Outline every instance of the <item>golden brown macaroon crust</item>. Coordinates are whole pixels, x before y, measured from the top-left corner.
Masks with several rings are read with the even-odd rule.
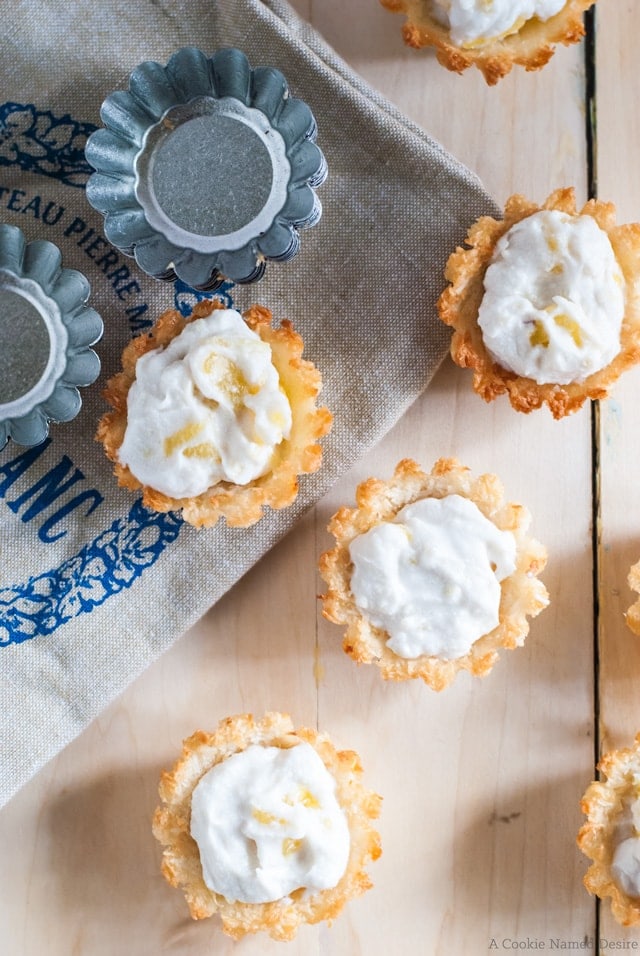
[[[636,791],[633,782],[633,775],[640,774],[640,732],[631,747],[611,752],[604,756],[597,766],[602,778],[590,784],[581,801],[581,809],[588,819],[578,833],[577,843],[583,853],[593,861],[583,879],[584,884],[588,891],[602,899],[610,898],[612,914],[622,926],[640,925],[640,899],[630,897],[613,881],[611,868],[615,847],[614,837],[617,819],[624,809],[625,800],[633,798]]]
[[[529,629],[528,616],[536,616],[549,602],[545,586],[536,578],[546,564],[546,550],[541,544],[525,535],[531,519],[524,506],[503,502],[503,487],[495,475],[487,474],[474,478],[469,470],[454,459],[441,458],[437,461],[430,473],[425,473],[415,461],[406,458],[397,465],[392,478],[388,481],[371,478],[356,487],[356,509],[342,507],[331,519],[327,530],[336,538],[336,546],[322,555],[319,564],[321,576],[328,585],[328,592],[322,596],[324,616],[332,622],[347,626],[342,649],[358,663],[376,663],[384,679],[397,680],[421,678],[434,690],[442,690],[451,683],[459,671],[466,670],[477,676],[485,676],[497,660],[499,648],[515,648],[523,643]],[[355,603],[350,584],[353,567],[348,549],[352,540],[380,523],[392,520],[404,506],[427,497],[441,498],[457,493],[473,502],[498,529],[512,531],[516,542],[516,570],[502,582],[498,627],[476,641],[466,655],[450,661],[426,655],[406,660],[387,647],[388,633],[371,624]]]
[[[640,224],[616,225],[614,204],[592,199],[577,213],[574,188],[563,188],[553,192],[541,207],[518,194],[507,199],[504,220],[498,221],[488,216],[482,217],[472,225],[465,240],[466,248],[458,247],[446,263],[445,276],[449,284],[438,300],[439,318],[454,329],[451,345],[451,356],[459,366],[473,369],[473,388],[487,403],[506,393],[514,409],[526,414],[546,403],[555,419],[559,419],[578,410],[587,399],[607,398],[611,386],[624,371],[640,361],[640,293],[637,280],[640,269]],[[513,225],[544,209],[561,211],[574,216],[590,216],[607,235],[624,278],[625,288],[625,313],[621,324],[621,350],[607,366],[583,380],[565,385],[536,383],[533,379],[520,376],[503,368],[493,360],[485,346],[477,318],[484,293],[484,276],[494,254],[497,242]]]
[[[569,0],[557,14],[544,22],[535,17],[528,20],[517,32],[505,37],[492,39],[472,47],[460,47],[453,44],[448,29],[440,24],[430,13],[426,0],[379,0],[389,11],[407,14],[402,30],[404,41],[410,47],[419,48],[430,46],[435,48],[438,61],[450,71],[461,73],[473,64],[481,71],[488,85],[494,85],[504,76],[509,73],[515,64],[523,66],[528,71],[534,71],[544,67],[555,51],[555,44],[569,45],[578,42],[584,36],[583,13],[592,6],[595,0]]]
[[[299,475],[316,471],[321,465],[322,450],[317,441],[331,429],[332,416],[326,407],[317,408],[316,401],[322,386],[320,373],[311,362],[302,359],[303,342],[288,320],[283,320],[278,329],[271,326],[272,312],[256,304],[242,314],[244,321],[272,349],[272,360],[290,404],[292,413],[291,435],[276,448],[270,471],[245,485],[220,482],[196,497],[175,499],[141,483],[118,459],[118,451],[123,441],[127,423],[127,395],[135,379],[137,361],[144,353],[166,347],[189,323],[227,306],[215,299],[198,302],[188,318],[172,308],[162,314],[150,332],[132,339],[124,349],[122,357],[122,371],[109,380],[103,394],[114,410],[105,414],[99,422],[96,439],[102,443],[114,469],[119,485],[132,490],[142,490],[144,506],[159,512],[181,510],[184,520],[197,527],[214,525],[222,515],[229,526],[247,527],[261,519],[265,505],[277,510],[287,506],[297,497]]]
[[[269,713],[257,721],[249,714],[230,717],[222,721],[213,733],[198,731],[184,742],[182,754],[172,770],[162,773],[159,791],[162,802],[154,814],[153,834],[164,847],[161,871],[171,886],[182,887],[192,918],[199,919],[219,914],[224,932],[236,939],[250,933],[265,931],[276,940],[291,940],[301,924],[334,920],[350,898],[360,895],[373,886],[365,870],[366,865],[381,856],[380,839],[371,822],[380,815],[381,797],[361,786],[362,769],[358,755],[352,751],[337,751],[328,736],[307,728],[294,729],[288,714]],[[253,744],[289,749],[303,742],[311,744],[336,782],[336,797],[347,818],[351,842],[350,853],[346,871],[336,887],[310,894],[303,889],[296,890],[282,900],[261,904],[230,901],[209,889],[204,882],[197,844],[190,835],[191,797],[196,784],[212,767]]]
[[[625,621],[633,633],[640,636],[640,597],[629,607],[625,615]],[[628,574],[627,581],[630,588],[640,595],[640,560],[631,567]]]

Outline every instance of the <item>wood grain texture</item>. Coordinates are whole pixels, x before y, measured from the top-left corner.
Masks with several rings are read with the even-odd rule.
[[[318,726],[362,756],[366,783],[383,794],[383,858],[370,868],[376,887],[349,907],[332,927],[304,928],[286,953],[340,956],[475,956],[524,939],[577,941],[595,934],[595,906],[580,884],[586,865],[575,845],[581,793],[593,775],[594,712],[590,409],[556,423],[545,410],[526,416],[513,412],[505,400],[486,406],[471,390],[470,375],[446,362],[429,388],[400,422],[263,561],[0,813],[0,844],[13,869],[0,897],[1,954],[9,956],[132,956],[277,953],[284,945],[260,938],[231,943],[212,921],[192,923],[180,894],[167,886],[159,874],[159,852],[149,829],[160,769],[174,762],[182,738],[198,727],[211,728],[228,713],[288,710],[296,723]],[[483,681],[463,675],[440,696],[420,684],[384,684],[373,667],[358,667],[342,653],[340,629],[321,618],[316,595],[323,588],[315,572],[318,554],[332,543],[324,527],[338,505],[352,503],[356,482],[371,475],[389,476],[400,457],[413,456],[427,468],[441,455],[455,455],[476,472],[493,471],[502,478],[508,499],[524,503],[533,514],[532,532],[549,548],[549,564],[544,576],[553,603],[534,621],[525,648],[506,653]],[[559,185],[576,185],[579,201],[587,198],[582,48],[562,49],[539,75],[516,70],[492,90],[475,70],[459,77],[440,68],[431,52],[407,50],[400,39],[400,20],[369,0],[296,0],[294,5],[368,81],[475,171],[501,203],[514,191],[539,201]],[[629,36],[623,19],[634,4],[600,0],[612,26],[599,87],[604,94],[617,43]],[[618,173],[612,187],[621,203],[634,200]],[[640,542],[628,524],[624,537],[626,558]],[[616,443],[603,461],[603,472],[616,473]],[[634,721],[633,712],[614,719],[621,737]],[[619,89],[619,63],[609,93]]]
[[[640,558],[640,501],[636,489],[636,477],[640,471],[640,404],[640,369],[635,369],[618,382],[610,400],[601,404],[599,422],[600,486],[599,559],[599,660],[600,754],[629,745],[640,728],[640,696],[638,692],[640,673],[640,639],[627,628],[622,616],[637,596],[627,586],[628,568]],[[597,156],[599,197],[616,203],[619,222],[640,222],[640,181],[635,170],[640,143],[640,125],[637,107],[637,74],[634,38],[640,29],[640,8],[630,0],[600,0],[597,18]],[[608,904],[601,905],[600,925],[602,937],[640,945],[640,929],[622,930],[613,919]]]

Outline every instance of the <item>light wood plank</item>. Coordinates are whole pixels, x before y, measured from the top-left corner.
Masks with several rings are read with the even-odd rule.
[[[392,463],[409,454],[428,466],[440,455],[454,454],[477,471],[491,470],[503,477],[510,499],[526,502],[535,517],[534,532],[547,544],[551,558],[546,579],[554,603],[533,625],[525,650],[506,655],[486,681],[474,682],[465,675],[439,697],[423,687],[384,686],[370,669],[357,670],[339,651],[339,629],[319,622],[324,679],[320,700],[320,724],[333,732],[348,728],[348,737],[364,755],[371,754],[373,778],[387,781],[382,829],[386,854],[372,896],[393,915],[372,937],[367,933],[368,900],[353,908],[331,932],[346,952],[387,953],[401,934],[403,952],[481,953],[494,937],[499,946],[523,939],[577,941],[594,933],[594,907],[581,886],[582,863],[573,841],[580,817],[577,802],[592,768],[592,632],[590,524],[590,410],[556,424],[545,411],[525,417],[500,402],[488,408],[471,392],[468,374],[446,365],[430,389],[388,438],[335,489],[318,511],[327,518],[338,504],[352,502],[355,482],[370,474],[390,474]],[[517,190],[539,201],[558,185],[575,185],[579,199],[586,199],[582,55],[579,49],[561,51],[543,74],[532,76],[516,72],[494,90],[487,90],[478,74],[444,75],[430,52],[404,51],[389,35],[389,26],[373,8],[368,14],[367,51],[361,31],[345,30],[340,3],[328,1],[314,7],[315,20],[340,53],[450,150],[475,169],[500,202]],[[349,950],[355,939],[368,941],[360,950]]]
[[[617,383],[611,399],[601,404],[599,438],[601,465],[601,517],[599,530],[600,600],[599,648],[600,664],[600,753],[629,745],[640,728],[640,696],[637,691],[640,674],[640,641],[626,627],[622,615],[635,598],[626,582],[629,566],[640,558],[640,502],[634,488],[640,467],[640,410],[638,399],[640,388],[640,369],[634,369]],[[599,198],[617,203],[619,222],[640,222],[640,184],[637,172],[637,160],[640,138],[635,82],[636,70],[634,40],[640,29],[640,8],[630,0],[599,0],[597,20],[597,107],[598,126],[597,147]],[[601,906],[601,934],[604,938],[639,943],[640,929],[623,929],[613,920],[608,903]]]
[[[489,469],[506,476],[508,498],[527,503],[535,517],[534,532],[547,544],[551,558],[545,578],[554,603],[534,622],[525,649],[506,654],[486,680],[474,681],[465,675],[439,696],[420,686],[383,685],[372,669],[358,669],[339,651],[340,630],[326,623],[319,623],[324,678],[320,703],[320,725],[351,740],[371,765],[372,779],[384,781],[384,858],[373,894],[395,914],[385,936],[381,928],[372,952],[383,954],[401,926],[410,953],[423,939],[426,953],[479,953],[491,937],[501,940],[523,937],[577,939],[593,932],[593,906],[581,887],[582,864],[573,842],[580,818],[577,803],[592,767],[592,701],[589,519],[585,503],[589,497],[589,467],[577,469],[573,482],[549,487],[549,472],[566,451],[571,460],[588,462],[588,413],[554,426],[533,417],[522,422],[505,406],[490,409],[469,401],[465,377],[446,367],[428,394],[357,471],[357,477],[390,473],[389,465],[409,453],[429,466],[440,454],[455,454],[478,472]],[[351,503],[356,474],[344,480],[325,504],[327,517],[339,502]],[[355,907],[344,920],[357,919]],[[348,933],[340,923],[333,933]],[[366,933],[365,915],[358,927]]]

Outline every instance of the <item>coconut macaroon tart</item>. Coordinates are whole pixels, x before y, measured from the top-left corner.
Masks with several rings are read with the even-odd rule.
[[[184,742],[183,752],[173,769],[161,775],[160,804],[154,816],[153,833],[164,847],[162,872],[171,885],[182,888],[193,919],[219,915],[225,932],[236,939],[263,930],[278,940],[292,939],[301,924],[334,919],[349,899],[361,894],[372,886],[365,867],[381,855],[379,837],[371,822],[378,817],[382,798],[363,787],[360,760],[354,751],[338,751],[327,736],[306,728],[295,730],[289,716],[271,712],[259,721],[246,714],[224,719],[213,733],[197,732]]]
[[[630,606],[625,614],[625,620],[628,626],[635,634],[640,636],[640,598],[639,596],[631,606]],[[627,581],[630,588],[635,592],[640,595],[640,561],[631,566],[628,574]]]
[[[590,784],[581,800],[581,807],[587,818],[578,835],[577,844],[592,862],[584,878],[584,883],[589,892],[604,900],[610,898],[613,916],[623,926],[640,925],[640,732],[632,746],[606,754],[599,763],[600,779]]]
[[[110,380],[104,393],[113,410],[102,417],[96,435],[114,464],[119,484],[133,490],[142,489],[144,505],[157,511],[181,510],[185,520],[195,526],[211,526],[223,515],[228,525],[246,527],[261,519],[265,505],[278,510],[290,504],[297,495],[299,475],[319,469],[322,454],[318,439],[328,432],[332,418],[327,408],[316,406],[322,378],[312,363],[302,358],[303,342],[288,320],[272,328],[270,310],[256,305],[242,315],[213,299],[197,303],[188,319],[173,309],[163,313],[150,333],[134,338],[123,351],[123,370]]]
[[[574,189],[567,188],[554,191],[541,207],[516,194],[507,201],[503,221],[483,216],[469,230],[465,244],[450,256],[444,274],[449,283],[438,301],[440,318],[454,329],[450,352],[456,364],[473,369],[473,389],[488,402],[505,393],[516,410],[527,413],[546,404],[556,419],[578,410],[587,399],[605,399],[613,382],[627,369],[640,360],[640,301],[637,282],[640,274],[640,224],[616,225],[614,204],[591,200],[577,212]]]
[[[355,509],[341,508],[330,521],[329,530],[336,539],[336,547],[320,556],[320,572],[329,589],[322,599],[324,617],[346,627],[343,650],[359,663],[376,663],[385,679],[401,680],[421,677],[434,691],[447,687],[461,669],[478,676],[487,674],[497,659],[500,648],[521,646],[529,629],[528,617],[537,615],[548,603],[547,590],[537,576],[546,563],[546,549],[526,534],[531,518],[523,506],[504,502],[502,486],[494,474],[475,476],[455,459],[439,459],[428,474],[415,462],[407,458],[398,464],[389,482],[372,478],[357,486]]]
[[[403,34],[406,45],[418,48],[427,46],[436,48],[438,61],[449,70],[460,73],[473,65],[481,71],[489,85],[494,85],[517,64],[529,71],[538,70],[549,61],[558,43],[568,45],[579,41],[584,34],[583,14],[596,0],[484,0],[381,0],[382,5],[392,11],[406,14]]]

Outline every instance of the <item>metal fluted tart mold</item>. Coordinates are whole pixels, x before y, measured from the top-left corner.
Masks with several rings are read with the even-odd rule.
[[[86,158],[96,171],[87,184],[87,200],[105,216],[105,232],[110,242],[126,254],[133,255],[141,269],[158,279],[180,279],[196,290],[214,290],[225,278],[242,284],[262,278],[267,260],[286,261],[294,257],[300,245],[299,229],[317,224],[322,208],[314,189],[326,179],[327,165],[315,141],[317,129],[312,112],[304,102],[291,96],[284,76],[272,67],[251,68],[245,54],[236,49],[220,49],[211,58],[192,46],[177,50],[165,67],[155,62],[143,62],[131,73],[128,92],[116,91],[105,99],[100,113],[106,128],[94,131],[86,146]]]
[[[103,329],[102,319],[96,311],[86,305],[90,291],[89,281],[79,271],[62,268],[60,250],[52,243],[43,239],[28,243],[19,227],[0,223],[0,449],[10,438],[20,445],[31,446],[39,444],[48,436],[50,422],[68,422],[80,411],[81,401],[78,386],[90,385],[99,375],[100,361],[90,347],[100,339]]]

